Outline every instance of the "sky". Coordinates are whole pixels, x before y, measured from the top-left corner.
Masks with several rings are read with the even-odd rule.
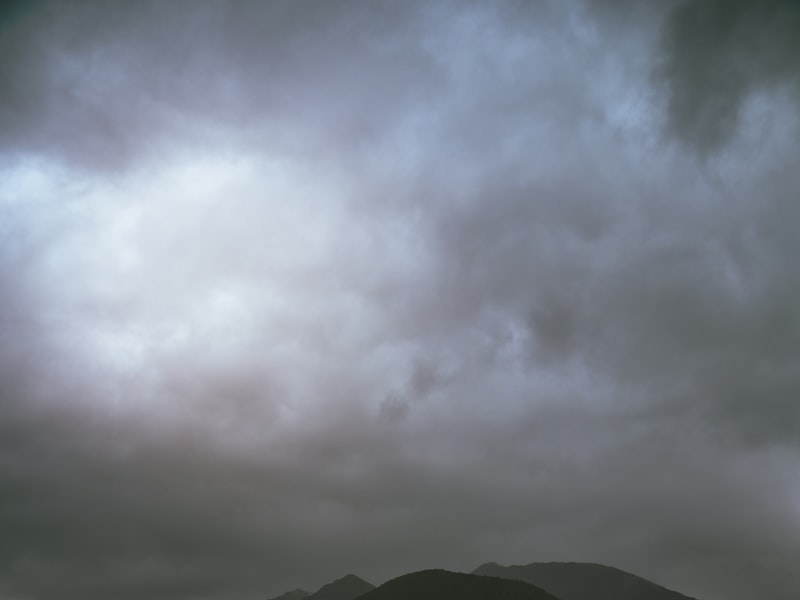
[[[702,600],[793,600],[800,597],[800,239],[800,4],[791,0],[537,1],[307,0],[19,1],[3,3],[0,24],[0,594],[4,600],[245,600],[318,587],[351,571],[375,584],[412,570],[437,567],[468,572],[484,562],[587,561],[617,566]]]

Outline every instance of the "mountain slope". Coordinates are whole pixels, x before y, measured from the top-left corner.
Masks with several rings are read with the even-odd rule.
[[[401,576],[389,581],[360,597],[359,600],[528,600],[559,600],[547,592],[533,585],[519,581],[461,573],[455,573],[442,570],[426,570]]]
[[[522,566],[502,566],[492,563],[483,564],[472,573],[479,575],[499,577],[527,582],[539,586],[563,600],[695,600],[689,597],[663,587],[637,576],[615,568],[593,563],[574,563],[550,562],[548,563],[534,563]]]
[[[349,574],[331,583],[324,585],[316,592],[305,598],[305,600],[352,600],[372,590],[376,587],[353,574]]]
[[[297,589],[290,591],[271,599],[272,600],[303,600],[309,596],[309,592],[301,589]]]

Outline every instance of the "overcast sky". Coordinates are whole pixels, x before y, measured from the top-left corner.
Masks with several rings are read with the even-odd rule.
[[[800,6],[791,0],[603,1],[67,1],[3,2],[0,41],[0,598],[101,600],[248,599],[319,586],[352,571],[376,584],[407,571],[431,567],[471,570],[483,562],[590,561],[617,566],[704,600],[797,600],[800,585]]]

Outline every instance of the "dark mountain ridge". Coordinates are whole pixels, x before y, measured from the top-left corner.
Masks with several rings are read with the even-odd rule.
[[[443,570],[426,570],[403,575],[391,580],[358,598],[361,600],[540,600],[559,600],[546,591],[535,586],[521,581],[463,573],[456,573]]]
[[[487,563],[474,570],[474,574],[506,578],[530,583],[547,590],[562,600],[696,600],[632,574],[613,567],[592,563],[562,562],[547,562],[515,566],[502,566],[495,563]]]
[[[470,573],[456,573],[439,569],[419,571],[399,576],[377,587],[352,574],[325,585],[312,594],[299,589],[281,595],[271,600],[522,600],[697,600],[616,568],[594,563],[564,562],[547,562],[512,566],[503,566],[496,563],[485,563]]]
[[[368,582],[353,574],[349,574],[343,577],[323,586],[316,593],[307,596],[305,600],[353,600],[375,588],[375,586]]]

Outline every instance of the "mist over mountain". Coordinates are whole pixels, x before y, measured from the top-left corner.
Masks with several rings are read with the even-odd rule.
[[[567,562],[544,562],[518,566],[502,566],[495,563],[486,563],[475,569],[474,574],[505,578],[527,582],[544,588],[562,600],[696,600],[677,592],[667,589],[640,577],[613,567],[591,563]]]

